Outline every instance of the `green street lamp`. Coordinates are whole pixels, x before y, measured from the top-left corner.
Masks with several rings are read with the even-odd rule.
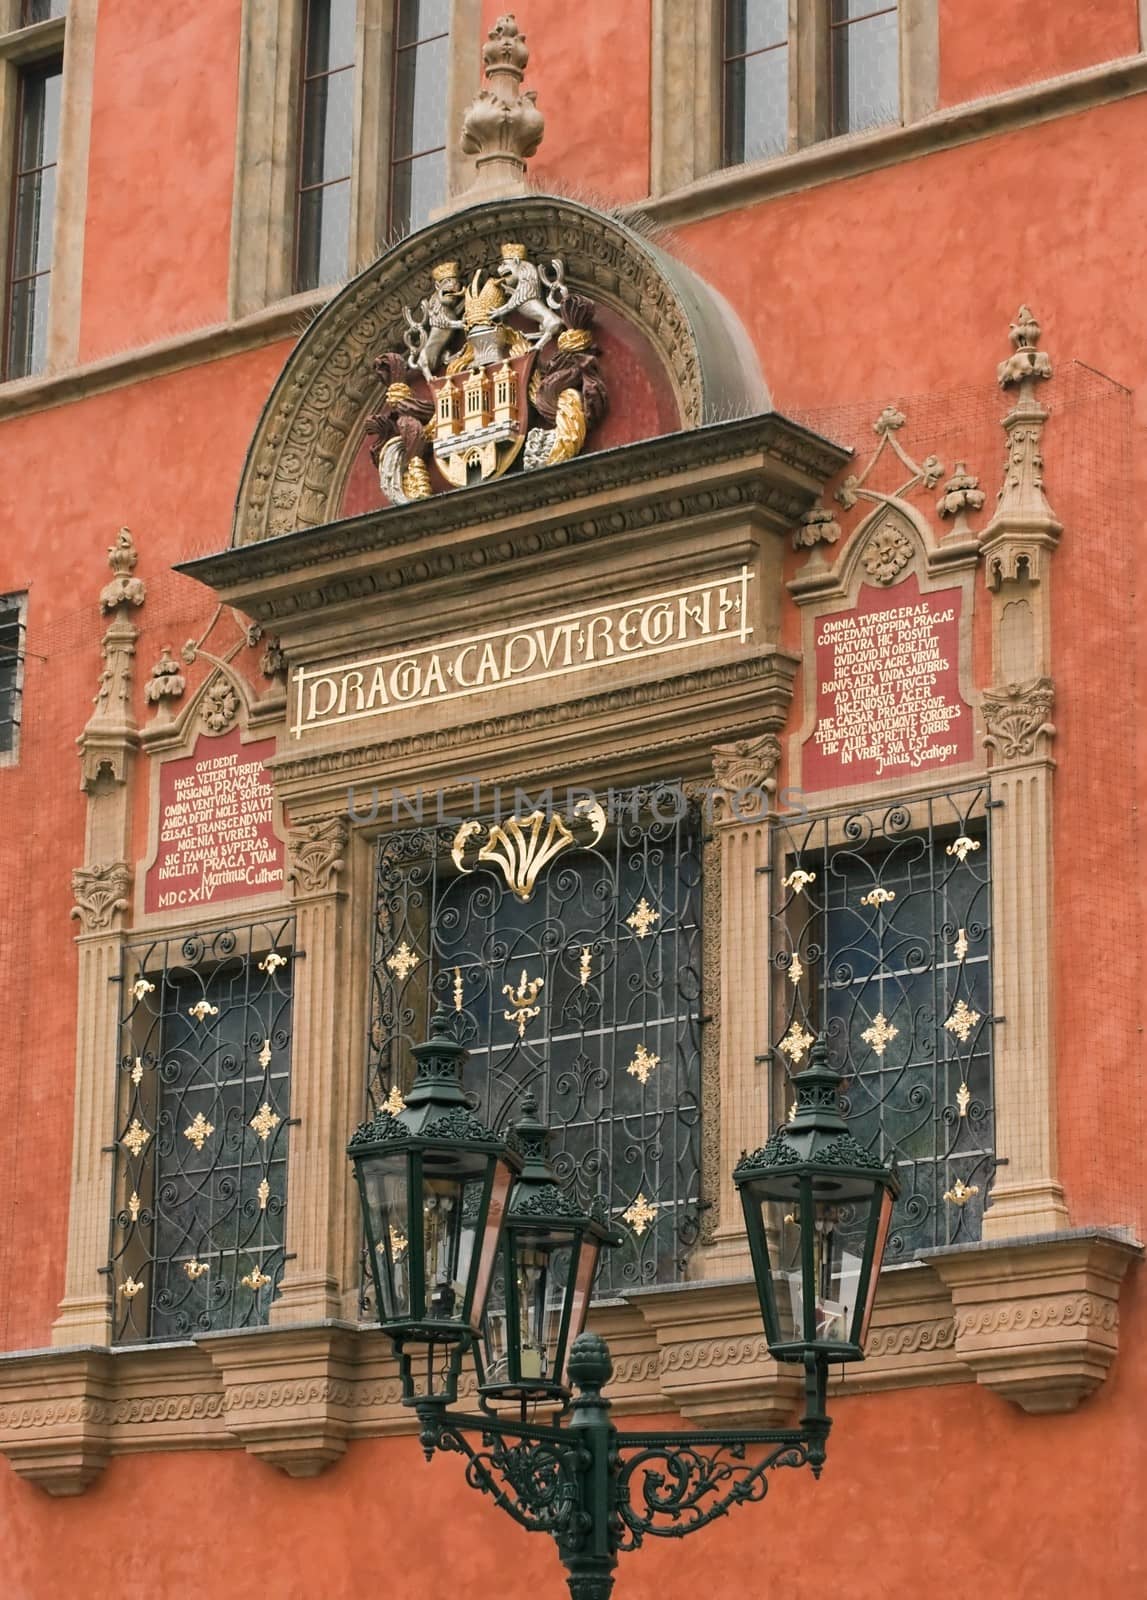
[[[448,1013],[438,1009],[427,1041],[414,1047],[417,1068],[414,1083],[400,1110],[383,1109],[355,1132],[348,1147],[358,1184],[381,1327],[393,1340],[400,1355],[405,1399],[418,1393],[453,1401],[462,1358],[481,1329],[513,1178],[522,1165],[518,1156],[474,1115],[465,1100],[460,1072],[468,1051],[448,1036]],[[416,1370],[411,1362],[414,1352],[422,1357]]]
[[[606,1224],[601,1198],[588,1210],[558,1185],[548,1158],[549,1129],[538,1120],[536,1098],[527,1092],[509,1142],[524,1163],[512,1193],[504,1228],[500,1265],[487,1306],[484,1330],[484,1374],[478,1390],[484,1400],[554,1403],[561,1410],[568,1400],[567,1363],[569,1347],[583,1331],[602,1247],[623,1242],[621,1233]]]
[[[608,1349],[599,1335],[582,1331],[600,1249],[618,1241],[596,1206],[586,1211],[557,1184],[548,1160],[548,1135],[531,1100],[506,1144],[466,1107],[460,1078],[466,1051],[448,1038],[449,1016],[438,1011],[427,1043],[415,1047],[418,1075],[403,1108],[383,1111],[356,1132],[349,1147],[358,1180],[382,1329],[394,1340],[400,1358],[404,1402],[415,1409],[427,1459],[436,1449],[463,1455],[468,1480],[526,1528],[553,1536],[573,1600],[609,1600],[619,1555],[651,1537],[681,1538],[725,1515],[730,1506],[763,1499],[771,1471],[808,1465],[819,1477],[831,1423],[824,1406],[829,1362],[861,1359],[897,1182],[893,1169],[877,1162],[848,1133],[823,1044],[794,1081],[798,1103],[792,1120],[736,1168],[768,1343],[775,1357],[805,1365],[806,1406],[798,1427],[770,1430],[619,1431],[603,1389],[614,1371]],[[474,1352],[482,1412],[453,1411],[462,1357]],[[548,1424],[526,1420],[529,1405],[558,1415]],[[498,1402],[517,1402],[521,1416],[502,1415]]]
[[[732,1176],[741,1196],[768,1345],[773,1356],[781,1361],[835,1363],[862,1359],[893,1206],[900,1187],[893,1164],[884,1165],[853,1138],[838,1105],[838,1076],[829,1068],[825,1043],[814,1043],[808,1068],[794,1078],[796,1112],[755,1154],[743,1156]]]

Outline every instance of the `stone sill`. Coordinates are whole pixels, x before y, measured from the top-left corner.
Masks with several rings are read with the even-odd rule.
[[[784,156],[714,172],[670,193],[642,200],[624,209],[630,217],[643,216],[668,226],[688,224],[777,197],[885,168],[911,159],[1097,107],[1147,91],[1147,56],[1137,54],[938,111],[914,122],[826,140]]]
[[[188,1342],[109,1348],[86,1345],[0,1355],[0,1449],[18,1474],[54,1495],[80,1494],[114,1455],[157,1450],[242,1448],[295,1477],[313,1477],[341,1456],[352,1439],[414,1432],[414,1415],[402,1405],[397,1367],[386,1341],[371,1327],[332,1321],[199,1335]],[[833,1376],[832,1393],[848,1395],[953,1382],[980,1382],[1031,1412],[1070,1411],[1102,1382],[1117,1352],[1119,1283],[1143,1247],[1121,1231],[1095,1229],[927,1252],[927,1259],[889,1267],[882,1275],[866,1360]],[[617,1416],[671,1412],[701,1426],[777,1426],[791,1422],[802,1398],[800,1372],[772,1361],[765,1346],[755,1288],[746,1278],[642,1290],[592,1308],[591,1325],[609,1340],[616,1370],[609,1391]]]

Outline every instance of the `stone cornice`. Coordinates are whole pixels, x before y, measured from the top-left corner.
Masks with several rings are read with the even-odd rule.
[[[340,600],[390,593],[436,577],[481,570],[506,561],[698,515],[755,506],[787,527],[808,507],[819,487],[848,461],[852,452],[775,413],[701,427],[585,456],[542,471],[513,475],[489,484],[441,494],[403,507],[389,507],[312,529],[295,530],[181,564],[175,569],[202,582],[265,623],[327,605],[333,593]],[[473,532],[465,549],[439,550],[442,541]],[[343,569],[353,557],[370,563],[349,581]],[[508,526],[523,528],[521,547],[504,539]],[[698,479],[686,501],[679,481],[687,474]],[[306,584],[284,585],[283,578],[306,573]],[[582,501],[594,499],[596,516],[587,517]],[[607,496],[628,496],[625,507],[604,500]]]
[[[634,203],[627,213],[671,226],[686,224],[835,181],[859,176],[930,154],[1098,107],[1147,91],[1147,56],[1136,54],[941,110],[914,122],[819,142],[775,160],[720,170],[672,192]]]

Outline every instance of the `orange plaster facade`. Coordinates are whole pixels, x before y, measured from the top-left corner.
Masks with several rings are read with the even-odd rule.
[[[1058,377],[1047,387],[1047,489],[1065,530],[1054,560],[1055,748],[1054,1018],[1059,1058],[1060,1170],[1073,1222],[1147,1229],[1142,1080],[1142,947],[1147,908],[1138,836],[1142,789],[1142,615],[1127,603],[1139,562],[1136,508],[1147,488],[1147,210],[1142,203],[1147,101],[1142,79],[1110,102],[680,225],[665,245],[728,300],[753,340],[776,408],[832,435],[829,414],[983,386],[1006,353],[1006,327],[1021,301],[1034,307]],[[292,342],[279,334],[256,348],[134,378],[0,419],[0,591],[30,594],[20,764],[0,773],[0,1005],[7,1045],[0,1081],[0,1345],[9,1352],[47,1347],[62,1294],[71,1153],[76,980],[69,873],[84,857],[84,809],[74,748],[99,672],[104,550],[123,523],[134,531],[148,588],[136,658],[137,717],[143,722],[142,683],[162,647],[202,633],[215,600],[173,565],[224,547],[247,444]],[[1119,1358],[1099,1391],[1065,1416],[1032,1416],[973,1382],[838,1398],[825,1478],[779,1474],[764,1506],[739,1509],[703,1535],[622,1558],[617,1593],[632,1600],[731,1592],[813,1597],[1102,1595],[1128,1600],[1147,1591],[1147,1464],[1140,1420],[1147,1402],[1147,1304],[1134,1266],[1120,1298]],[[458,1460],[423,1463],[413,1438],[359,1440],[320,1478],[293,1482],[240,1449],[118,1456],[83,1496],[54,1500],[0,1464],[0,1588],[15,1600],[124,1594],[313,1600],[380,1587],[397,1598],[458,1592],[516,1600],[562,1592],[555,1554],[465,1487]],[[238,0],[207,0],[185,12],[100,0],[84,252],[80,365],[226,319],[240,33]],[[534,51],[528,79],[548,120],[532,183],[618,205],[642,200],[649,188],[651,7],[523,1],[517,15]],[[1136,1],[939,0],[940,102],[945,108],[1139,52]],[[1097,431],[1129,425],[1124,471],[1073,483],[1081,434],[1059,426],[1057,379],[1075,361],[1106,375],[1131,396],[1083,420]],[[973,466],[993,504],[1005,443],[998,430]],[[146,856],[148,784],[142,761],[133,798],[134,860]],[[977,606],[976,682],[990,675],[986,604]],[[783,643],[799,647],[799,615],[786,601]],[[873,438],[858,421],[846,441],[865,459]],[[501,8],[483,0],[484,27]]]

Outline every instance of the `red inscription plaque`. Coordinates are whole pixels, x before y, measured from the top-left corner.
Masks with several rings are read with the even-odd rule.
[[[192,755],[163,763],[159,779],[159,827],[156,858],[146,873],[145,908],[147,912],[199,905],[269,893],[283,883],[283,849],[273,829],[272,784],[264,763],[275,753],[274,739],[243,745],[237,728],[219,739],[200,735]]]
[[[866,587],[856,608],[816,619],[814,626],[816,689],[815,727],[803,746],[802,787],[820,790],[896,777],[969,761],[973,753],[972,715],[959,687],[959,637],[962,591],[956,587],[922,595],[914,575],[890,591]]]

